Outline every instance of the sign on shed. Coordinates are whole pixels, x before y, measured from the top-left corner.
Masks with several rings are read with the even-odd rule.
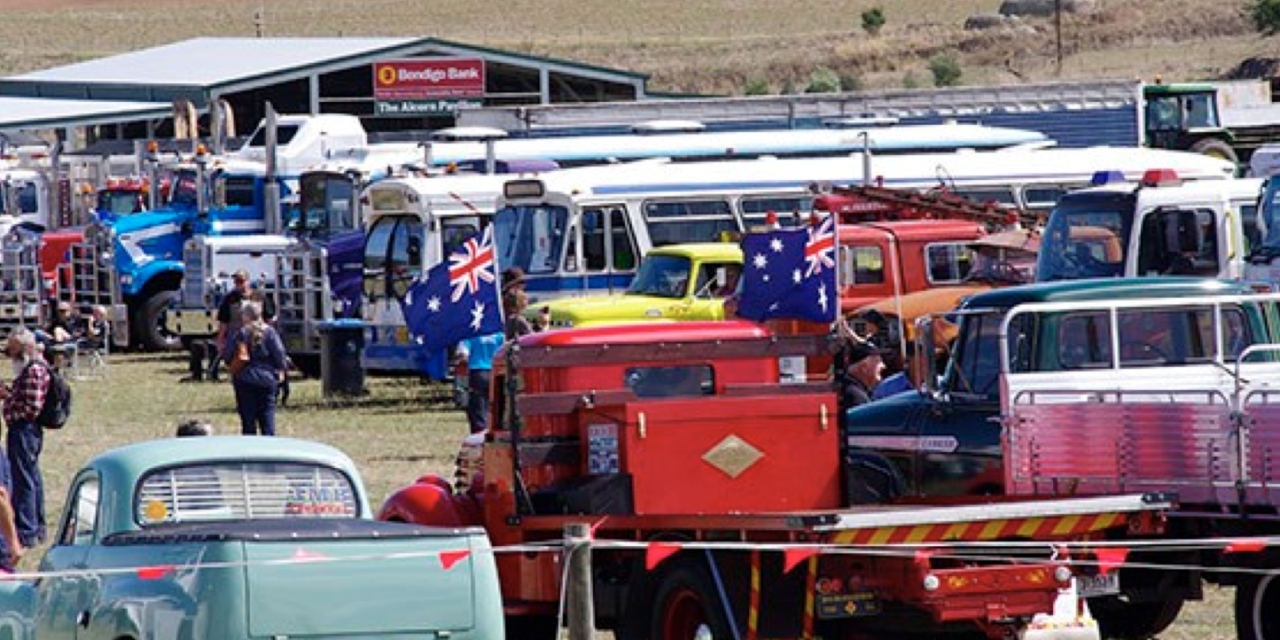
[[[376,104],[375,111],[377,115],[403,115],[407,116],[451,114],[463,105],[480,106],[485,92],[485,62],[478,58],[419,58],[374,62],[374,79],[373,96]]]

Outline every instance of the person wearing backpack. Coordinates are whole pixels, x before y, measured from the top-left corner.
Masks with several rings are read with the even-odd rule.
[[[241,306],[242,326],[228,339],[228,347],[223,357],[231,374],[243,435],[275,435],[275,411],[279,387],[287,371],[287,359],[283,344],[278,334],[263,318],[262,306],[258,302],[246,301]]]
[[[39,458],[43,443],[43,428],[37,420],[45,403],[51,380],[51,368],[41,355],[38,339],[32,331],[21,327],[10,333],[6,342],[6,352],[11,362],[14,378],[11,384],[0,388],[0,396],[3,400],[2,413],[8,429],[6,437],[7,454],[12,480],[11,498],[19,541],[23,547],[32,548],[42,543],[46,536],[43,480],[39,465]]]

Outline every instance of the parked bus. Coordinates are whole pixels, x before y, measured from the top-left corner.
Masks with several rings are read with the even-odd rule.
[[[1184,179],[1230,179],[1235,167],[1220,159],[1184,152],[1136,148],[1090,148],[1086,149],[1014,149],[984,152],[814,159],[768,159],[712,162],[683,165],[648,163],[615,170],[585,172],[563,171],[528,179],[509,179],[497,204],[495,239],[501,268],[520,267],[525,271],[532,302],[567,295],[621,291],[630,282],[638,256],[659,245],[719,240],[763,224],[771,212],[785,225],[809,218],[814,197],[835,185],[858,184],[869,178],[886,186],[925,189],[944,188],[980,201],[991,201],[1046,213],[1064,192],[1089,185],[1095,173],[1102,169],[1121,172],[1126,179],[1136,181],[1150,168],[1170,168]]]

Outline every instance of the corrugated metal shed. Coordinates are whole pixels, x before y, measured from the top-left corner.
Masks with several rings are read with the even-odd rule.
[[[287,110],[317,113],[334,110],[365,115],[349,106],[371,82],[363,78],[374,62],[399,58],[448,56],[481,58],[487,63],[498,86],[490,91],[508,104],[529,103],[535,104],[578,99],[644,99],[647,75],[463,44],[435,38],[227,38],[205,37],[0,79],[0,96],[62,100],[169,104],[178,99],[189,100],[201,111],[218,98],[229,98],[248,121],[255,122],[264,101],[283,102]],[[23,120],[2,109],[0,128],[25,128],[98,124],[106,106],[88,119],[80,119],[71,114],[52,123],[49,118]],[[140,116],[126,108],[115,121],[134,121],[155,116],[152,111]]]
[[[89,125],[113,123],[123,120],[137,120],[167,117],[171,111],[171,105],[167,103],[91,100],[69,100],[38,98],[6,97],[0,96],[0,130],[11,129],[37,129],[62,127],[70,123]]]

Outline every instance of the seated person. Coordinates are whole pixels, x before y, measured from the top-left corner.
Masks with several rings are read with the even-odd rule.
[[[106,308],[100,305],[94,305],[91,310],[91,318],[83,324],[82,332],[79,344],[81,348],[98,351],[103,349],[106,345],[110,335],[110,324],[106,317]]]
[[[79,315],[74,310],[70,302],[60,300],[57,304],[54,316],[51,320],[43,337],[37,334],[37,338],[47,343],[55,344],[62,344],[76,340],[82,335],[82,328]]]

